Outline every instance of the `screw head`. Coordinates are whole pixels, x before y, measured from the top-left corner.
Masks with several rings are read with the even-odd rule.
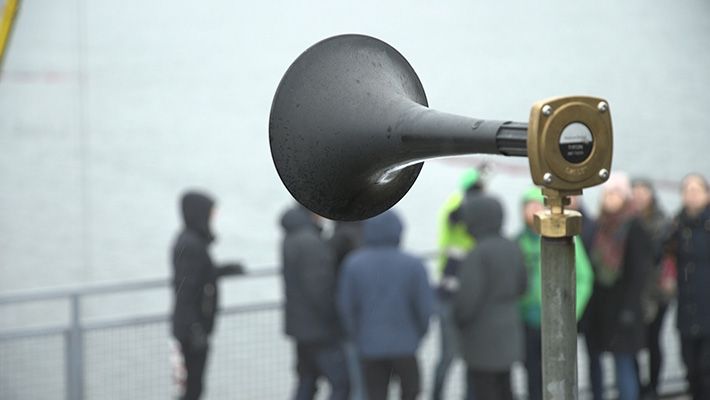
[[[599,172],[599,177],[603,180],[607,180],[609,177],[609,171],[606,169],[601,169]]]
[[[551,115],[553,110],[551,106],[547,104],[542,107],[542,114],[546,116],[547,116]]]
[[[544,183],[549,185],[550,184],[553,182],[553,177],[551,173],[548,172],[543,175],[543,179]]]
[[[598,112],[605,113],[608,109],[608,104],[605,102],[603,101],[598,103],[597,108],[600,111]]]

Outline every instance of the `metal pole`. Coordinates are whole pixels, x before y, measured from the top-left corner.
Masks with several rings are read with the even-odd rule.
[[[572,237],[553,238],[543,237],[541,241],[542,307],[542,328],[543,396],[544,400],[562,400],[577,399],[578,392],[577,371],[577,335],[575,306],[576,302],[575,257],[574,241]]]
[[[84,397],[83,388],[84,390],[83,347],[83,334],[81,324],[80,296],[77,294],[73,294],[70,299],[71,303],[71,319],[67,339],[67,398],[70,400],[82,400]]]

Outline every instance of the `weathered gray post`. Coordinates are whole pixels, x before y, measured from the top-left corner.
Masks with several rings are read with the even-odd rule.
[[[559,238],[549,238],[543,237],[541,245],[542,275],[542,349],[543,371],[543,391],[545,399],[577,399],[577,336],[575,310],[575,256],[573,239],[569,237]]]

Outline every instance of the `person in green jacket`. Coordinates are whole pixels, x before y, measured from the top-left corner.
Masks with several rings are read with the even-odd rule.
[[[458,346],[452,312],[452,307],[453,296],[458,288],[458,267],[465,256],[473,249],[475,242],[463,221],[461,207],[466,199],[479,194],[484,190],[480,172],[475,169],[468,169],[461,177],[459,189],[448,198],[442,207],[439,214],[439,228],[438,247],[439,253],[438,264],[440,275],[439,285],[437,289],[438,301],[437,313],[440,327],[440,355],[434,371],[432,399],[437,400],[444,398],[443,392],[447,373],[458,352]]]
[[[541,315],[541,238],[533,229],[533,218],[536,212],[544,210],[544,198],[539,187],[535,187],[526,191],[523,196],[522,203],[525,225],[522,232],[518,236],[517,241],[523,253],[528,277],[528,289],[521,301],[520,306],[526,333],[526,366],[528,377],[528,399],[533,400],[541,400],[543,395],[542,380]],[[576,311],[577,321],[581,318],[591,294],[594,281],[592,267],[579,235],[574,238],[575,246],[576,274]]]

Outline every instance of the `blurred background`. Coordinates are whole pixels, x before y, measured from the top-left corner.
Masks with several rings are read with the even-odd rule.
[[[202,188],[218,198],[216,260],[239,259],[251,270],[273,270],[278,263],[279,215],[293,201],[275,173],[268,145],[268,118],[273,94],[285,70],[300,53],[319,40],[342,33],[362,33],[380,38],[400,51],[419,75],[433,109],[482,118],[526,121],[532,102],[551,96],[581,94],[608,98],[614,125],[614,169],[650,178],[657,184],[664,210],[675,213],[679,206],[677,182],[689,171],[710,172],[710,121],[710,2],[704,0],[597,2],[460,1],[258,2],[215,0],[207,2],[181,1],[23,0],[5,59],[0,85],[0,294],[46,293],[48,289],[167,278],[170,272],[169,247],[180,224],[177,201],[184,188]],[[531,184],[525,159],[472,156],[427,162],[416,184],[397,207],[406,221],[405,248],[421,255],[436,248],[437,212],[466,167],[489,163],[489,190],[506,203],[505,231],[512,236],[521,228],[520,195]],[[32,364],[10,350],[22,348],[17,343],[0,345],[0,398],[59,398],[22,395],[32,376],[64,369],[60,335],[56,345],[45,340],[32,358],[52,354]],[[168,291],[160,286],[154,290],[98,296],[81,303],[82,321],[99,321],[111,317],[150,315],[170,310]],[[1,329],[63,325],[71,319],[66,302],[0,303]],[[223,304],[229,307],[280,300],[279,279],[272,278],[228,282],[223,289]],[[221,325],[218,340],[245,341],[270,335],[283,346],[279,316],[241,318]],[[127,351],[112,352],[99,338],[85,339],[100,350],[86,353],[85,362],[107,369],[90,387],[128,379],[126,368],[108,371],[107,363],[126,363]],[[290,388],[289,350],[263,344],[279,361],[268,361],[270,374],[283,376],[281,391],[268,395],[257,389],[245,397],[208,385],[210,399],[229,393],[235,398],[282,398]],[[152,340],[160,349],[154,365],[167,366],[167,326],[155,326],[150,333],[132,332],[143,347]],[[212,360],[213,379],[231,380],[233,375],[248,376],[232,355]],[[139,385],[124,383],[138,392],[93,389],[89,398],[136,398],[145,395]],[[584,204],[594,214],[598,207],[598,189],[585,190]],[[60,373],[56,385],[47,391],[67,389]],[[256,326],[261,331],[245,333],[245,326]]]

